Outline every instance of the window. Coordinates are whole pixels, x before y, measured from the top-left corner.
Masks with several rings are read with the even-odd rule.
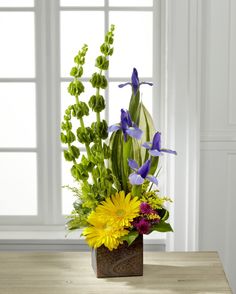
[[[83,80],[86,88],[84,99],[88,99],[94,93],[89,83],[89,79],[95,68],[93,66],[105,33],[111,24],[115,24],[115,50],[110,63],[110,68],[107,75],[109,86],[104,93],[107,105],[104,115],[111,125],[119,120],[119,109],[127,108],[131,92],[129,88],[118,89],[118,84],[129,80],[134,66],[138,69],[140,80],[150,81],[156,84],[159,68],[159,52],[157,43],[159,34],[158,19],[158,1],[148,0],[34,0],[10,0],[6,1],[0,0],[0,34],[1,38],[0,57],[0,124],[1,128],[0,151],[0,224],[9,225],[63,225],[65,221],[65,215],[70,212],[72,207],[73,197],[66,189],[61,189],[61,185],[74,184],[69,172],[70,164],[63,159],[62,152],[64,147],[59,140],[61,118],[65,108],[73,97],[67,93],[67,87],[70,80],[69,73],[73,63],[73,58],[85,42],[89,47],[84,70]],[[142,98],[154,117],[159,116],[156,97],[160,88],[145,87]]]
[[[35,24],[34,1],[0,1],[0,34],[1,38],[0,59],[0,123],[1,127],[0,148],[0,216],[35,216],[38,214],[37,191],[37,164],[38,152],[37,148],[36,115],[36,90],[35,67]],[[8,5],[13,7],[5,7]]]

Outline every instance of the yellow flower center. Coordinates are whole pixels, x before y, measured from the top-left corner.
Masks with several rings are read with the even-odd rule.
[[[119,209],[116,211],[116,215],[119,217],[123,217],[125,214],[125,210],[121,209]]]

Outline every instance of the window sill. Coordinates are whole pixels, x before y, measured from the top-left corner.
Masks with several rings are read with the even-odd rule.
[[[8,251],[16,250],[51,251],[85,251],[89,250],[89,249],[83,237],[80,236],[82,231],[80,230],[73,232],[69,233],[64,230],[43,230],[35,231],[37,230],[18,231],[20,230],[2,231],[0,229],[0,251],[10,250]],[[144,246],[145,250],[153,250],[164,251],[166,242],[166,234],[156,233],[158,232],[153,232],[153,233],[144,237]]]

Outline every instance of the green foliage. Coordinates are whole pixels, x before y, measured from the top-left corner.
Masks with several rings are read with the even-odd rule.
[[[80,95],[83,91],[84,93],[84,86],[81,81],[77,80],[75,80],[71,82],[68,87],[68,92],[73,96]]]
[[[103,96],[99,95],[95,95],[91,96],[91,97],[89,101],[89,107],[95,112],[100,112],[105,109],[105,100]]]
[[[85,181],[89,178],[88,169],[87,171],[86,166],[81,163],[77,164],[74,164],[71,169],[71,172],[72,176],[76,179],[74,180],[80,181],[78,180]]]
[[[72,116],[78,118],[76,119],[80,119],[84,116],[88,116],[89,114],[89,108],[85,102],[79,102],[77,103],[73,105],[72,104],[70,108],[71,110]]]
[[[165,202],[172,202],[172,200],[170,198],[166,197],[160,197],[158,194],[158,192],[160,191],[156,190],[147,191],[147,185],[144,184],[143,186],[142,192],[141,201],[146,202],[154,209],[158,210],[158,212],[161,218],[163,219],[164,213],[165,215],[166,210],[164,210],[163,206]]]
[[[120,238],[124,241],[127,241],[128,245],[130,246],[136,239],[139,235],[138,231],[130,231],[128,234]]]
[[[69,151],[65,150],[64,151],[64,157],[66,161],[73,161],[73,157],[71,153]]]
[[[85,144],[85,143],[89,144],[94,141],[95,135],[95,134],[92,129],[93,128],[88,127],[84,128],[85,127],[79,127],[77,130],[77,138],[80,143]]]
[[[90,82],[92,85],[92,87],[96,88],[100,88],[105,89],[107,87],[108,83],[106,77],[103,75],[98,73],[94,73],[92,76],[91,80],[90,78]]]
[[[92,123],[92,126],[91,127],[94,133],[96,133],[101,139],[105,140],[108,136],[108,126],[106,121],[104,120],[100,121],[102,122],[96,122]]]
[[[127,193],[131,191],[131,187],[128,181],[128,177],[131,172],[131,170],[128,165],[128,158],[134,158],[140,165],[141,163],[140,148],[136,148],[140,145],[136,139],[129,137],[126,143],[124,140],[123,134],[121,130],[114,132],[111,136],[110,140],[111,152],[111,157],[109,163],[109,165],[113,173],[120,183],[121,190],[123,190]]]
[[[105,89],[107,86],[107,80],[103,71],[107,70],[109,66],[108,56],[113,55],[114,27],[113,24],[105,36],[104,42],[100,47],[101,54],[96,59],[95,64],[99,71],[93,73],[90,81],[92,85],[96,90],[95,94],[91,96],[88,105],[83,101],[80,100],[80,95],[85,91],[85,87],[80,79],[83,74],[83,67],[88,48],[85,44],[74,58],[75,65],[71,69],[70,74],[73,79],[69,84],[68,89],[69,94],[74,96],[75,100],[74,104],[69,105],[65,111],[63,122],[61,124],[61,139],[62,143],[67,144],[67,150],[64,150],[64,156],[66,160],[72,163],[71,169],[71,173],[79,188],[74,188],[66,187],[72,190],[76,198],[74,205],[74,209],[71,214],[67,226],[69,230],[76,229],[87,224],[86,221],[89,213],[103,200],[107,197],[116,192],[115,185],[119,186],[116,178],[105,162],[111,155],[111,151],[109,147],[103,140],[107,139],[108,135],[108,129],[107,122],[100,119],[100,112],[105,109],[105,99],[100,93],[100,89]],[[89,126],[85,126],[84,120],[84,116],[88,116],[91,110],[96,113],[96,121]],[[81,156],[79,146],[75,143],[76,140],[85,146],[86,151],[86,155]],[[76,137],[72,130],[74,124],[76,131]]]
[[[109,60],[107,60],[106,56],[98,56],[96,60],[95,66],[102,70],[107,70],[109,66]]]
[[[73,157],[77,159],[80,155],[80,151],[79,148],[75,147],[77,146],[71,145],[68,150],[71,154]]]
[[[168,223],[166,223],[162,221],[161,221],[157,224],[152,226],[152,231],[165,232],[173,232],[173,230],[170,224]]]

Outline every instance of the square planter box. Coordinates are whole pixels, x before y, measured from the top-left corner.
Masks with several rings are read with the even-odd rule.
[[[120,244],[118,248],[111,251],[104,246],[92,250],[92,266],[97,277],[97,278],[116,277],[141,276],[143,275],[143,237],[141,234],[129,247],[126,241],[122,244]]]

